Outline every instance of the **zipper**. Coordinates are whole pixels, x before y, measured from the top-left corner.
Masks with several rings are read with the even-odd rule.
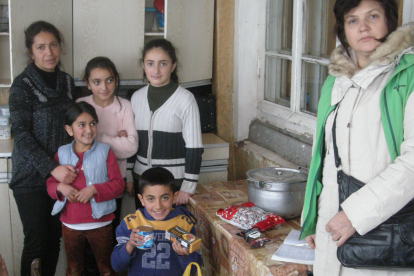
[[[148,131],[148,144],[147,155],[147,159],[148,167],[151,168],[152,166],[152,162],[151,158],[152,154],[153,141],[152,136],[153,138],[153,125],[155,112],[152,112],[151,110],[150,117],[150,123]]]
[[[393,142],[395,152],[396,156],[400,156],[399,155],[396,143],[395,137],[393,131],[392,125],[390,119],[388,107],[387,102],[386,92],[384,90],[384,104],[387,116],[387,119],[391,134]]]
[[[399,68],[401,69],[395,72],[394,72],[387,82],[384,87],[384,105],[386,112],[388,124],[391,132],[391,136],[393,141],[393,144],[396,156],[399,156],[399,152],[397,146],[395,137],[390,119],[389,111],[387,102],[387,98],[385,88],[389,83],[390,81],[394,79],[394,77],[407,67],[408,63],[403,59],[401,58],[399,62],[400,63],[401,63],[405,66]]]
[[[148,142],[147,159],[148,167],[151,168],[152,166],[152,157],[153,139],[153,128],[155,116],[158,110],[158,109],[154,112],[150,111],[150,123],[148,131]]]

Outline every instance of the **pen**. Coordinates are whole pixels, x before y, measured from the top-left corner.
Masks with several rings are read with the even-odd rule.
[[[308,246],[308,244],[306,243],[304,244],[296,244],[293,246]]]

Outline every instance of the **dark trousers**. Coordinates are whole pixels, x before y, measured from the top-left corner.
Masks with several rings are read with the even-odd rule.
[[[46,191],[33,192],[20,194],[14,196],[23,226],[24,239],[23,244],[23,248],[21,260],[21,276],[30,276],[30,270],[32,261],[37,258],[41,258],[41,266],[42,276],[54,276],[59,256],[60,246],[60,240],[62,232],[61,228],[60,215],[51,216],[51,211],[55,201],[50,198]]]
[[[115,274],[110,263],[110,259],[113,247],[112,232],[112,224],[107,225],[96,229],[86,230],[74,230],[62,225],[62,231],[67,261],[67,267],[66,274],[67,276],[76,275],[82,275],[84,270],[83,267],[84,256],[83,252],[86,240],[88,241],[95,256],[97,266],[101,275],[107,276]]]

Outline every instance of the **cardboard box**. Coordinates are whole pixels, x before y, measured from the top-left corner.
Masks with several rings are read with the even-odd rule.
[[[166,233],[165,238],[173,242],[176,241],[179,243],[191,253],[199,249],[201,244],[201,239],[189,232],[188,232],[181,228],[177,226],[174,227],[168,230],[166,230]]]

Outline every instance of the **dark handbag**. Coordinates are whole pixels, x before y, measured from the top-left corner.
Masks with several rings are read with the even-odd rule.
[[[374,229],[362,236],[356,232],[341,246],[337,250],[337,257],[343,266],[351,268],[372,268],[376,269],[397,268],[414,268],[414,198],[404,207],[398,212]],[[336,142],[335,128],[336,124],[335,119],[332,132],[334,149],[335,165],[338,169],[337,176],[337,180],[339,192],[339,205],[352,194],[366,184],[351,176],[347,175],[339,168],[341,162],[338,153]],[[343,209],[339,206],[339,212]]]

